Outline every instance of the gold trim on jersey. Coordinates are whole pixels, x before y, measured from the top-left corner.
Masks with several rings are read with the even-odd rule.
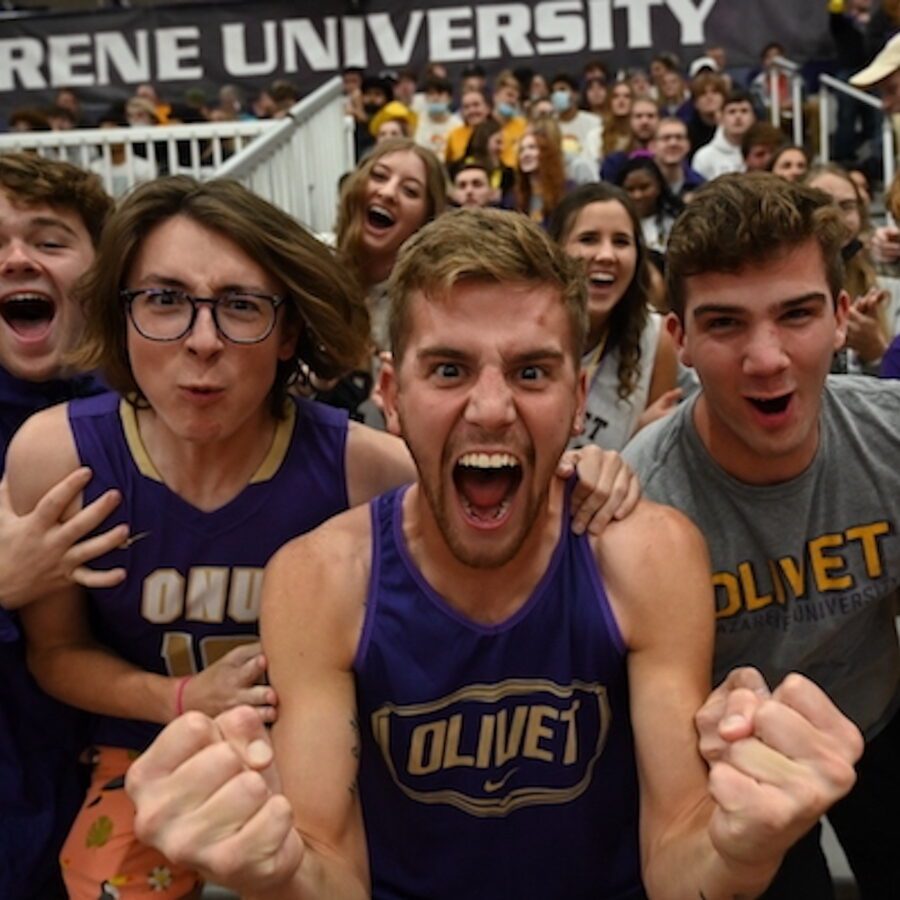
[[[277,422],[273,441],[265,457],[248,483],[252,484],[267,481],[275,475],[287,455],[294,429],[296,418],[296,404],[288,399],[285,405],[285,416]],[[141,475],[162,484],[163,480],[148,453],[140,435],[136,409],[127,399],[121,398],[119,406],[119,412],[126,441],[128,448]]]

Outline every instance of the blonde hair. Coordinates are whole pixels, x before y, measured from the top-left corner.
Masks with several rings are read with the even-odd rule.
[[[417,291],[432,300],[445,298],[456,284],[465,281],[480,281],[498,284],[519,283],[547,285],[557,290],[566,308],[570,324],[572,353],[578,367],[587,330],[586,286],[582,268],[558,247],[541,228],[524,216],[505,211],[488,209],[460,209],[448,213],[423,228],[403,246],[387,286],[390,308],[390,338],[395,359],[399,363],[405,351],[410,329],[410,300]]]

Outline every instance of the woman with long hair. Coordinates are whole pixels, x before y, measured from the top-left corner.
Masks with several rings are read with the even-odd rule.
[[[465,159],[472,157],[476,159],[487,161],[491,168],[489,174],[490,183],[497,199],[501,198],[511,188],[514,178],[513,170],[507,166],[503,164],[501,157],[503,146],[502,126],[495,118],[489,118],[475,127],[466,149]]]
[[[567,189],[565,165],[559,128],[553,119],[542,118],[529,125],[519,144],[511,207],[545,225],[565,194]]]
[[[609,449],[620,449],[638,429],[673,409],[681,394],[676,387],[677,365],[674,343],[663,325],[661,316],[649,310],[650,270],[638,216],[627,194],[623,190],[603,182],[579,187],[562,200],[551,219],[549,233],[571,256],[584,261],[587,282],[589,326],[583,361],[589,384],[584,433],[576,441],[577,446],[592,442]]]
[[[607,113],[603,116],[601,157],[606,157],[613,153],[620,152],[628,149],[632,137],[630,127],[630,120],[631,108],[634,97],[633,89],[627,80],[621,80],[613,84],[609,92]]]

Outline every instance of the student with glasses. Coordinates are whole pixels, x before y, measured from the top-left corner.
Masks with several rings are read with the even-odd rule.
[[[48,694],[96,715],[92,737],[94,772],[88,795],[60,857],[67,889],[74,900],[95,900],[100,896],[194,897],[202,887],[195,871],[174,864],[133,838],[133,808],[122,790],[126,770],[164,724],[191,708],[213,716],[238,704],[250,704],[267,724],[277,717],[277,697],[264,680],[266,661],[257,638],[262,568],[279,546],[337,513],[414,478],[413,464],[399,439],[347,421],[347,413],[288,395],[299,364],[322,380],[341,376],[363,355],[370,329],[364,303],[331,253],[291,218],[234,182],[174,176],[138,187],[117,209],[103,233],[94,262],[78,289],[86,320],[79,362],[101,370],[115,393],[52,408],[27,421],[9,448],[8,471],[13,504],[18,514],[28,512],[49,486],[85,463],[95,474],[81,502],[87,503],[114,486],[124,499],[103,527],[126,522],[129,535],[118,548],[97,560],[98,568],[120,567],[128,574],[116,587],[92,590],[69,586],[22,609],[31,670]],[[634,493],[617,460],[606,457],[585,514],[609,486],[613,510],[624,495]]]

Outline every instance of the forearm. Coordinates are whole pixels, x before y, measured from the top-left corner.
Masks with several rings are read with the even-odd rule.
[[[241,890],[241,896],[248,900],[330,900],[335,897],[344,900],[370,900],[371,892],[358,874],[344,861],[304,844],[304,849],[300,864],[288,880],[275,887],[267,887],[258,891]]]
[[[655,900],[750,900],[762,894],[772,879],[780,863],[780,856],[754,862],[729,858],[714,846],[709,827],[713,806],[712,801],[705,801],[683,826],[652,848],[644,865],[644,878],[648,893]]]
[[[119,657],[101,645],[93,643],[75,643],[45,648],[29,646],[28,663],[34,677],[48,694],[75,707],[103,715],[166,724],[174,718],[177,679],[147,672]]]

